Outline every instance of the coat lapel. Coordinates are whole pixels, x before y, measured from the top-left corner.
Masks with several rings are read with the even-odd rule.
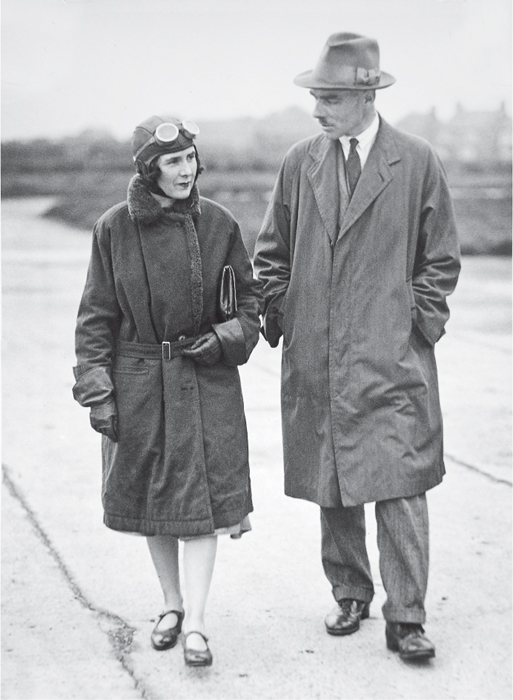
[[[339,191],[337,167],[336,143],[322,137],[310,152],[310,155],[314,161],[307,173],[318,209],[328,235],[332,245],[336,241],[338,228],[339,198]]]
[[[382,118],[377,136],[352,197],[345,213],[340,230],[339,235],[341,238],[385,188],[393,177],[390,165],[400,160],[389,125]]]

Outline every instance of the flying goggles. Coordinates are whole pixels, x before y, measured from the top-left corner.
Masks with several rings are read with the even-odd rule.
[[[134,162],[148,146],[154,143],[161,146],[165,146],[171,144],[177,140],[181,131],[188,139],[194,139],[200,132],[199,127],[193,122],[189,120],[183,120],[178,126],[173,123],[167,122],[159,124],[152,136],[137,150],[133,157]]]

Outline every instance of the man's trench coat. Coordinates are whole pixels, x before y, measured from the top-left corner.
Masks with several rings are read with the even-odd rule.
[[[285,157],[256,246],[255,269],[265,286],[266,308],[264,320],[265,336],[274,347],[283,333],[282,376],[282,417],[286,495],[312,501],[324,507],[349,506],[423,493],[441,482],[444,473],[442,423],[434,350],[449,316],[446,298],[455,288],[460,268],[458,243],[452,206],[444,170],[432,148],[424,141],[396,130],[381,119],[379,131],[355,191],[339,221],[338,145],[321,134],[296,144]]]
[[[91,261],[77,320],[74,398],[87,407],[115,398],[118,414],[118,442],[102,436],[104,522],[109,528],[148,535],[167,534],[185,537],[212,533],[215,529],[238,525],[252,509],[246,424],[237,365],[245,363],[259,338],[261,294],[237,224],[226,208],[199,196],[196,187],[180,211],[165,212],[149,192],[138,175],[129,184],[128,201],[115,206],[101,217],[94,228]],[[177,341],[186,343],[213,328],[222,344],[222,361],[205,367],[174,351]],[[221,271],[225,264],[231,264],[235,272],[239,307],[235,318],[222,323],[217,314]]]

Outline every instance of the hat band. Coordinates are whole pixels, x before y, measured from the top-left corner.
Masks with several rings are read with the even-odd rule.
[[[381,73],[379,69],[368,69],[361,67],[346,66],[332,67],[327,71],[313,71],[312,78],[325,83],[329,86],[338,86],[347,85],[348,87],[361,86],[367,86],[370,88],[379,84]]]
[[[379,70],[371,69],[367,69],[359,67],[356,69],[355,84],[358,85],[367,85],[371,86],[379,83],[381,73]]]

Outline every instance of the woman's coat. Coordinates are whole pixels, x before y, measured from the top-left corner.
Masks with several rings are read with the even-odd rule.
[[[282,381],[282,412],[286,494],[318,503],[325,507],[347,506],[419,494],[439,483],[443,477],[442,424],[434,351],[449,315],[445,297],[454,290],[460,267],[457,237],[447,182],[439,160],[427,142],[397,131],[381,120],[380,129],[347,210],[337,181],[338,144],[320,135],[295,144],[284,160],[256,247],[255,268],[265,286],[266,308],[264,327],[267,340],[275,347],[283,332]]]
[[[199,198],[196,187],[187,201],[179,203],[176,211],[165,212],[137,175],[129,185],[128,200],[105,213],[94,226],[91,261],[77,320],[74,398],[87,407],[115,398],[118,414],[118,442],[102,437],[104,523],[114,529],[152,535],[192,536],[213,533],[214,529],[236,525],[252,510],[246,425],[237,365],[245,363],[258,340],[261,295],[237,223],[226,209],[205,198]],[[213,366],[203,366],[179,354],[179,345],[213,329],[222,345],[222,360]],[[222,323],[217,315],[221,268],[229,263],[235,271],[238,300],[237,318]]]

